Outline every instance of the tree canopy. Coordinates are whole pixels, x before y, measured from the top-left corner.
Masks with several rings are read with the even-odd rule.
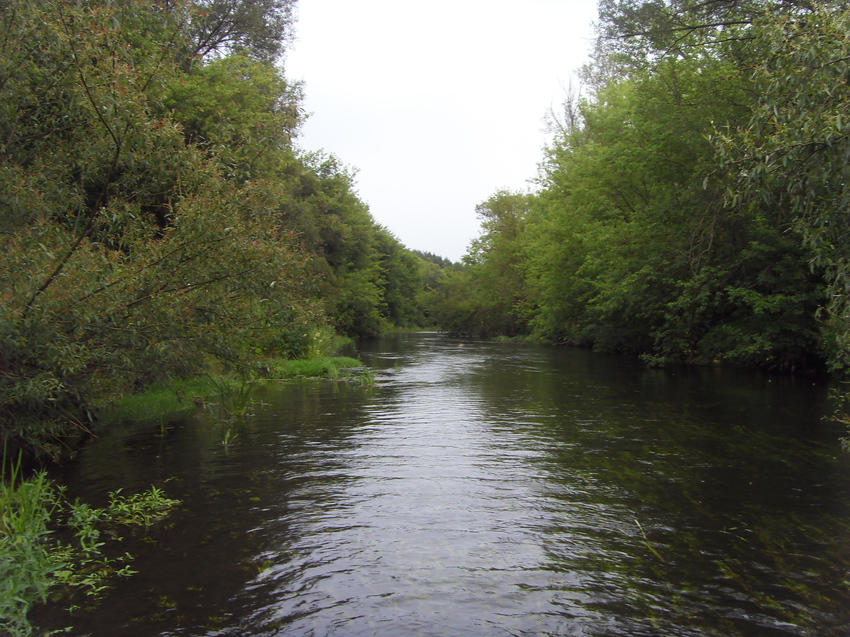
[[[850,284],[847,222],[849,12],[840,2],[779,1],[603,0],[594,57],[582,74],[586,91],[564,103],[562,120],[555,117],[535,188],[525,192],[499,190],[477,207],[482,231],[460,263],[408,250],[373,218],[355,190],[355,172],[330,153],[299,151],[293,144],[304,118],[300,85],[287,80],[281,60],[293,30],[294,0],[22,1],[0,4],[0,412],[6,440],[59,440],[70,429],[86,430],[96,419],[99,404],[165,379],[200,373],[215,364],[248,371],[262,356],[297,356],[306,351],[311,331],[324,326],[352,336],[371,337],[394,325],[436,325],[455,333],[537,338],[641,355],[647,362],[721,362],[787,370],[823,368],[846,370],[850,361]]]
[[[278,61],[291,29],[293,3],[288,0],[104,1],[23,0],[0,5],[0,383],[0,432],[7,441],[37,440],[49,447],[73,429],[87,430],[96,418],[98,405],[161,380],[203,372],[212,364],[247,370],[265,355],[297,356],[305,352],[309,331],[326,324],[351,335],[374,335],[393,323],[417,322],[422,316],[413,280],[419,281],[420,261],[374,220],[354,190],[352,172],[331,156],[300,153],[291,145],[303,117],[299,85],[288,82]]]
[[[669,361],[723,362],[783,369],[845,368],[850,357],[846,222],[848,65],[849,13],[842,3],[604,0],[600,5],[599,35],[592,62],[582,71],[586,92],[565,102],[562,119],[555,119],[536,190],[525,194],[521,223],[501,223],[499,215],[482,215],[482,234],[465,257],[470,269],[452,276],[441,314],[445,329],[489,334],[521,335],[637,354],[653,364]],[[510,307],[510,321],[488,309]],[[491,199],[478,210],[490,210]]]

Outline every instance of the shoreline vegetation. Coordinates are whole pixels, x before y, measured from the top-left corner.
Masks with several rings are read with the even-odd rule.
[[[39,633],[31,621],[30,612],[35,605],[49,601],[62,603],[69,612],[69,622],[75,609],[98,603],[100,597],[118,578],[133,576],[132,556],[121,549],[122,533],[154,533],[157,524],[182,504],[177,500],[169,498],[163,488],[153,485],[146,491],[130,495],[118,491],[110,493],[108,507],[98,508],[67,498],[63,487],[52,482],[43,468],[27,476],[21,450],[14,461],[8,460],[4,449],[0,488],[0,632],[11,637],[28,637]],[[221,371],[153,386],[144,391],[115,400],[100,411],[100,420],[104,427],[121,422],[176,419],[210,405],[234,417],[247,416],[253,391],[264,382],[322,380],[369,386],[374,385],[374,373],[355,358],[344,356],[321,355],[308,359],[265,359],[255,372],[246,374]],[[229,430],[221,445],[228,447],[234,437]],[[347,341],[335,339],[338,346]],[[86,443],[78,440],[74,448]]]
[[[148,533],[182,503],[178,500],[169,498],[162,489],[152,485],[148,490],[128,496],[119,490],[108,493],[109,504],[101,509],[66,497],[64,487],[53,483],[43,469],[28,477],[23,474],[21,456],[9,462],[4,449],[2,469],[5,478],[0,484],[0,615],[2,634],[11,637],[29,637],[40,633],[31,620],[31,608],[49,600],[63,605],[70,612],[96,603],[118,578],[133,576],[132,555],[121,549],[123,534]]]
[[[0,28],[9,56],[0,72],[0,368],[0,440],[49,458],[62,455],[63,441],[91,433],[100,410],[145,390],[209,376],[213,392],[238,396],[261,378],[287,373],[259,361],[319,358],[334,335],[369,339],[400,326],[433,325],[452,334],[540,340],[638,356],[650,366],[680,363],[728,364],[791,372],[826,369],[839,376],[850,368],[849,235],[842,216],[850,203],[845,157],[850,146],[846,64],[850,11],[835,1],[765,12],[757,5],[692,5],[674,0],[659,13],[651,3],[601,3],[596,47],[582,75],[585,89],[567,94],[562,111],[550,113],[551,131],[535,192],[498,191],[476,207],[482,230],[459,263],[406,247],[375,219],[357,193],[355,171],[325,151],[307,152],[294,143],[305,120],[302,85],[286,77],[284,54],[293,37],[296,0],[235,0],[234,5],[206,0],[87,2],[43,1],[0,6]],[[675,37],[681,20],[696,25],[684,40]],[[712,26],[728,21],[731,36],[718,39]],[[186,403],[204,398],[187,386]]]
[[[177,0],[165,3],[136,0],[65,2],[11,2],[0,5],[0,31],[6,54],[0,73],[0,341],[0,439],[13,448],[57,458],[68,442],[93,432],[102,407],[146,390],[209,374],[217,392],[235,393],[268,374],[261,362],[322,357],[335,335],[369,339],[396,325],[432,325],[425,312],[426,278],[437,281],[442,261],[407,249],[388,229],[378,224],[356,190],[355,171],[326,151],[305,151],[294,142],[306,118],[301,84],[286,77],[283,56],[293,36],[295,0]],[[324,374],[354,374],[329,362]]]
[[[103,420],[107,423],[154,420],[188,415],[207,405],[217,405],[231,413],[238,412],[250,397],[250,393],[258,386],[266,382],[287,381],[327,380],[368,386],[374,384],[374,374],[358,359],[346,356],[319,356],[309,359],[283,359],[263,361],[256,370],[246,373],[210,373],[153,386],[140,393],[123,397],[105,406],[102,411]]]

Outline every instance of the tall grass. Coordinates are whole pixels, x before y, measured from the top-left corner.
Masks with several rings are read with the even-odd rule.
[[[324,356],[305,360],[277,360],[270,367],[270,378],[316,377],[324,377],[336,380],[340,377],[343,370],[362,367],[362,363],[356,359],[348,357],[334,357]]]
[[[102,419],[112,422],[145,421],[153,421],[165,417],[177,417],[195,412],[206,399],[217,394],[218,388],[210,376],[205,375],[186,379],[174,380],[165,385],[151,387],[139,394],[128,395],[103,408],[100,415]]]
[[[32,628],[28,619],[29,610],[34,603],[46,601],[48,592],[55,580],[54,574],[65,566],[62,556],[52,549],[49,539],[52,532],[48,527],[60,503],[60,493],[42,472],[27,480],[23,480],[20,474],[20,459],[7,470],[5,449],[3,459],[3,475],[9,474],[9,478],[0,485],[0,623],[3,632],[15,637],[32,635]]]
[[[151,387],[139,394],[129,395],[102,408],[99,418],[107,422],[152,421],[192,414],[209,401],[216,401],[221,409],[231,415],[243,415],[249,410],[251,395],[256,384],[262,380],[257,376],[236,376],[220,373],[172,381],[167,384]],[[308,359],[270,359],[262,365],[262,376],[269,379],[314,378],[344,379],[363,384],[372,384],[373,375],[357,359],[341,356],[318,355]],[[333,350],[339,346],[340,338],[331,333],[316,339],[311,352]]]
[[[313,330],[309,335],[309,339],[306,352],[306,359],[312,359],[333,356],[339,353],[342,348],[348,346],[352,342],[350,338],[337,335],[332,328],[325,326]]]
[[[251,394],[259,381],[258,377],[251,375],[243,375],[232,377],[221,375],[217,377],[209,376],[209,380],[216,388],[219,408],[231,416],[246,416],[251,406]]]

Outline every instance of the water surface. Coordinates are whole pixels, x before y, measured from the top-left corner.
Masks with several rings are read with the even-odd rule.
[[[374,635],[850,635],[850,461],[838,451],[840,428],[827,422],[826,387],[818,381],[707,367],[648,370],[635,360],[571,349],[450,339],[436,334],[404,334],[364,346],[359,356],[378,371],[374,388],[327,382],[269,384],[258,392],[252,415],[239,419],[216,419],[214,408],[163,429],[157,423],[112,430],[88,446],[62,478],[72,494],[102,505],[109,490],[140,491],[155,483],[184,504],[164,525],[129,540],[139,575],[118,584],[97,608],[74,616],[75,635],[150,635]],[[64,619],[49,608],[39,610],[42,621],[57,626]],[[232,446],[221,445],[227,431],[237,434]]]

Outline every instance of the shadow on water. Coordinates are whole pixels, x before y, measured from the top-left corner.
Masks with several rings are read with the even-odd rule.
[[[533,345],[449,339],[435,334],[406,334],[365,345],[359,355],[377,371],[375,388],[326,383],[268,385],[258,391],[253,415],[222,421],[205,414],[182,422],[114,429],[89,446],[61,477],[72,495],[98,505],[113,489],[140,490],[156,483],[185,504],[165,525],[129,540],[139,574],[115,586],[97,608],[76,613],[74,635],[850,635],[850,462],[837,448],[841,429],[825,421],[826,387],[820,382],[732,369],[694,368],[648,370],[632,359]],[[37,617],[49,629],[69,620],[53,608],[41,608]]]

